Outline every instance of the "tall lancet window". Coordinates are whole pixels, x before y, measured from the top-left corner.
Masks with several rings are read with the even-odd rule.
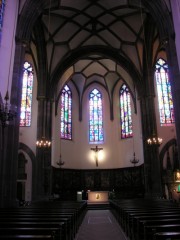
[[[5,0],[0,0],[0,41],[1,43],[1,38],[2,30],[3,22],[5,7]]]
[[[29,127],[31,124],[32,103],[32,99],[33,83],[33,72],[31,64],[26,61],[24,64],[23,72],[22,87],[21,107],[20,112],[20,126],[23,127]]]
[[[168,64],[163,59],[159,59],[156,64],[155,75],[156,83],[157,87],[158,99],[159,108],[160,120],[160,124],[164,126],[171,124],[175,122],[174,115],[173,101],[172,98],[171,87],[169,79],[169,73]]]
[[[60,103],[60,132],[61,138],[66,139],[72,140],[72,93],[70,89],[66,84],[63,89],[62,88]]]
[[[128,87],[124,84],[123,84],[120,89],[120,111],[121,129],[121,137],[122,139],[129,138],[133,136],[132,127],[132,113],[131,106],[130,93]]]
[[[94,89],[90,92],[89,97],[89,142],[92,143],[101,143],[104,141],[103,122],[103,117],[102,100],[102,96],[101,92],[96,89]]]

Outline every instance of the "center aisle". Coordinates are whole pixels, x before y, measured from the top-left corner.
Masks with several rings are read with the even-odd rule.
[[[117,222],[110,210],[88,210],[81,225],[77,234],[75,240],[113,240],[127,240],[127,238],[122,230],[120,226]]]

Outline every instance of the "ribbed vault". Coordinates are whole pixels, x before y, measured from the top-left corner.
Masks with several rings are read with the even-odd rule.
[[[163,38],[164,39],[173,34],[167,29],[172,29],[168,8],[164,2],[155,0],[150,3],[146,0],[103,0],[105,1],[96,0],[92,1],[88,0],[60,0],[39,0],[37,4],[31,0],[26,0],[21,12],[17,32],[17,38],[27,43],[28,51],[32,54],[37,72],[39,85],[38,94],[39,97],[45,96],[49,98],[54,98],[54,93],[56,88],[64,73],[73,67],[68,80],[73,82],[81,99],[84,91],[94,80],[105,87],[111,101],[113,94],[113,89],[119,80],[125,81],[130,86],[132,93],[135,85],[139,95],[143,94],[145,87],[144,70],[147,64],[145,54],[148,54],[147,47],[151,46],[154,50],[150,61],[152,65]],[[152,41],[149,46],[149,39]]]

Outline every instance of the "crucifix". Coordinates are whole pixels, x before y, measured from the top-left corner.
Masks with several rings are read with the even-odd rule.
[[[98,148],[98,146],[94,147],[96,148],[91,148],[91,151],[92,149],[95,153],[95,157],[96,167],[98,167],[98,152],[101,150],[103,150],[103,148]]]

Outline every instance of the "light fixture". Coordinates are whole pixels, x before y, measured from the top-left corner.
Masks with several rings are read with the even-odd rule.
[[[61,109],[60,112],[60,143],[59,141],[60,147],[59,145],[60,152],[60,156],[58,161],[56,162],[59,167],[61,168],[65,163],[62,159],[61,150]],[[60,94],[60,98],[61,100],[61,96]]]
[[[98,148],[98,146],[94,147],[96,148],[91,148],[91,151],[92,149],[95,153],[95,159],[96,167],[98,167],[98,159],[99,161],[98,156],[98,152],[104,149],[102,148]]]
[[[177,168],[174,172],[174,178],[175,182],[180,182],[180,170],[178,169]]]
[[[151,138],[150,136],[147,140],[147,144],[151,146],[160,146],[162,143],[163,139],[159,137],[154,134],[153,134]]]
[[[130,162],[135,165],[134,166],[135,168],[135,166],[139,161],[139,159],[137,159],[135,153],[134,140],[134,136],[132,136],[133,144],[133,159],[130,159]],[[133,130],[133,125],[132,128]]]
[[[140,160],[136,158],[135,153],[134,151],[133,157],[134,158],[129,161],[133,164],[134,164],[134,167],[139,161]]]
[[[57,161],[57,165],[61,168],[65,163],[66,162],[62,161],[62,158],[60,153],[59,161]]]
[[[47,148],[51,147],[51,141],[48,140],[44,137],[42,137],[40,141],[39,139],[36,143],[36,146],[39,148]]]

